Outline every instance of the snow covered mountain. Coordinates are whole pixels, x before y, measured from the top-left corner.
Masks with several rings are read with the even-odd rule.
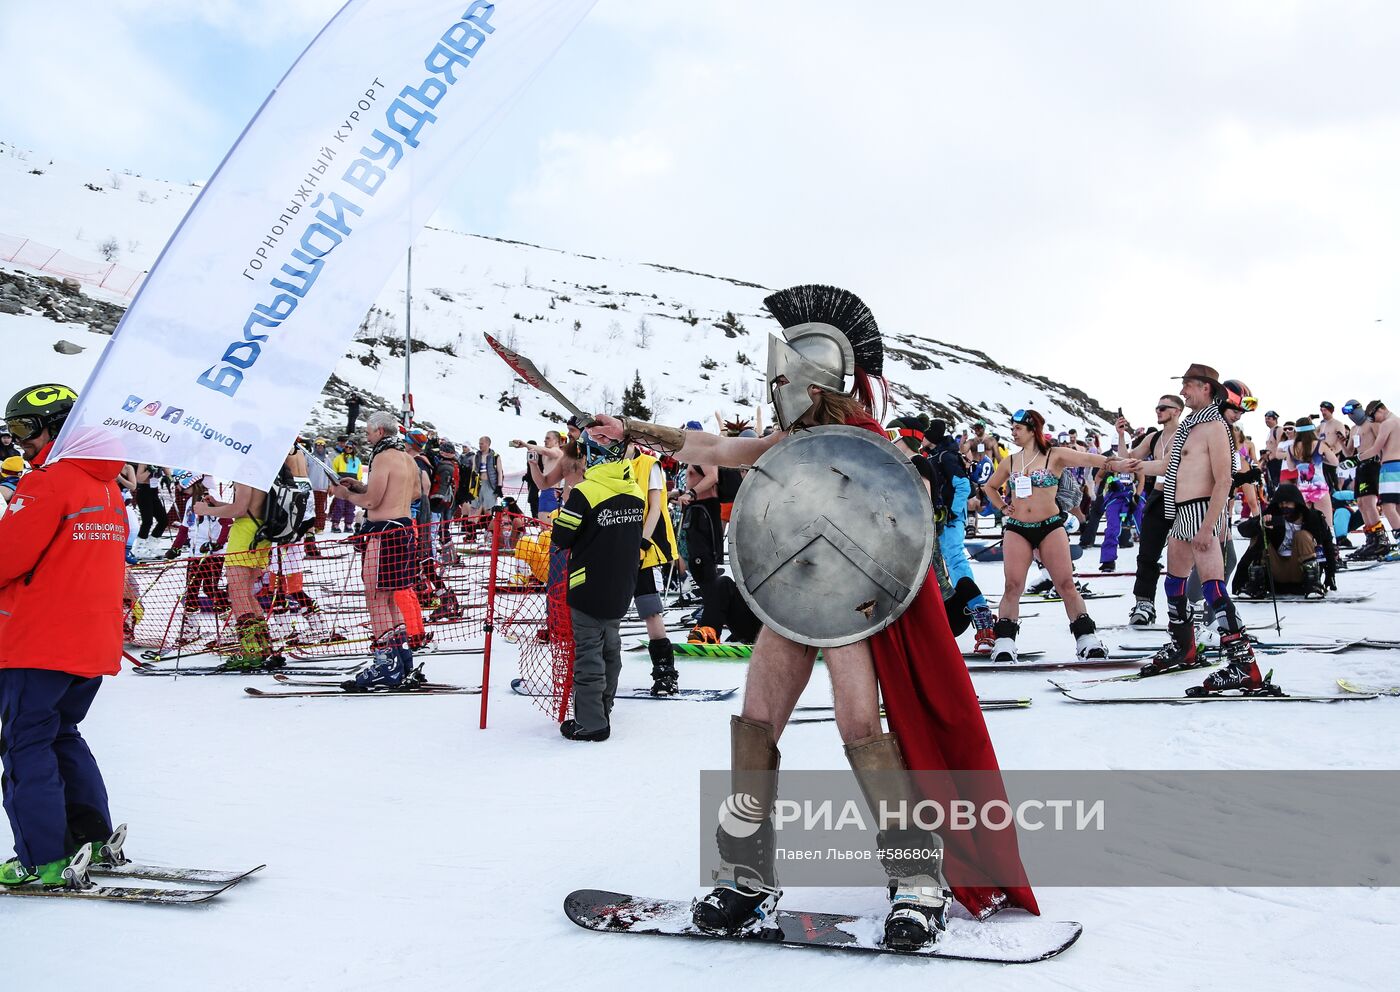
[[[585,409],[616,409],[624,389],[639,379],[655,420],[674,423],[754,416],[762,402],[767,333],[778,328],[761,304],[770,289],[755,282],[687,271],[660,264],[620,261],[430,227],[418,237],[413,250],[412,381],[417,416],[450,437],[471,442],[488,433],[502,451],[509,437],[537,437],[561,416],[549,399],[525,386],[485,347],[484,331],[535,360],[544,373]],[[65,163],[0,142],[0,352],[0,394],[8,395],[30,381],[51,378],[81,386],[140,279],[193,201],[199,186],[152,179],[131,173]],[[962,425],[978,417],[1002,425],[1016,408],[1035,406],[1055,428],[1106,426],[1107,411],[1081,390],[1000,365],[982,351],[932,339],[919,329],[884,325],[894,412],[940,414]],[[344,425],[344,397],[353,389],[366,398],[364,411],[398,407],[402,390],[406,273],[401,267],[377,298],[307,416],[310,429],[333,432]],[[522,401],[522,417],[506,401],[516,394]],[[83,285],[44,280],[75,276]]]

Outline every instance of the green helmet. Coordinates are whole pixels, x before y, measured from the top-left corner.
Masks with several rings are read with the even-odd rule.
[[[32,386],[18,392],[10,399],[5,409],[5,425],[16,441],[27,441],[47,429],[56,434],[73,407],[78,397],[72,389],[62,384],[46,383]]]

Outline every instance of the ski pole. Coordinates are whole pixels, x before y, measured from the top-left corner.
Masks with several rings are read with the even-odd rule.
[[[1269,541],[1267,531],[1267,525],[1263,518],[1262,502],[1259,519],[1263,550],[1263,562],[1268,580],[1275,618],[1275,633],[1281,636],[1281,621],[1279,617],[1276,590],[1272,569],[1272,563],[1269,557]]]

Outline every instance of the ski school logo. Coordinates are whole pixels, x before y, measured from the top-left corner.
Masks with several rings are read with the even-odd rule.
[[[160,420],[178,424],[184,412],[183,408],[173,407],[168,407],[165,413],[161,415]]]
[[[134,395],[129,395],[126,401],[122,405],[123,412],[134,412],[141,403],[141,398]]]
[[[143,414],[149,416],[154,416],[159,411],[161,404],[157,401],[152,401],[145,406],[142,411]]]

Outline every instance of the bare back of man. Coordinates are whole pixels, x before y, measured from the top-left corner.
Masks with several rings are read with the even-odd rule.
[[[422,491],[417,464],[405,450],[388,447],[372,456],[367,483],[363,492],[356,492],[343,484],[337,486],[335,493],[366,509],[368,519],[362,571],[365,594],[373,635],[377,639],[406,622],[398,603],[399,594],[407,591],[411,597],[417,569],[413,523],[409,513],[413,499]],[[388,432],[371,426],[366,429],[372,444],[379,440]]]

